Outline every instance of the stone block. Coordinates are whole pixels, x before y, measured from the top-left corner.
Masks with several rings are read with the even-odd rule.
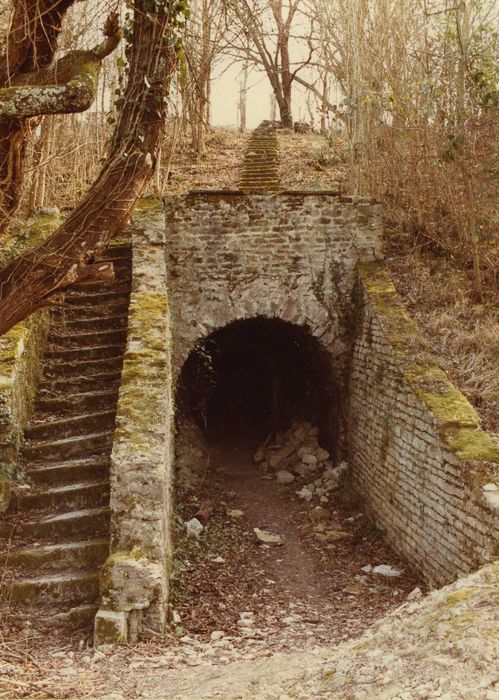
[[[97,612],[94,623],[94,646],[98,646],[106,644],[122,644],[128,642],[128,614],[123,611],[114,611],[101,609]]]

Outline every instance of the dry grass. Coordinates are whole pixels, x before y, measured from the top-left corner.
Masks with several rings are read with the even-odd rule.
[[[499,328],[497,322],[497,306],[494,291],[490,289],[483,304],[473,304],[471,276],[468,272],[457,267],[455,263],[437,256],[431,251],[412,246],[408,237],[400,233],[386,238],[387,264],[396,285],[409,311],[425,332],[441,365],[453,381],[475,407],[481,418],[484,428],[494,433],[499,433],[499,408],[497,402],[499,394]]]

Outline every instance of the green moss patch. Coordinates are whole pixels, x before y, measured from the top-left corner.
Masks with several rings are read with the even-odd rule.
[[[499,462],[499,448],[488,434],[481,429],[479,416],[465,397],[452,383],[437,362],[426,339],[415,322],[408,314],[387,271],[381,263],[368,263],[359,265],[359,277],[371,306],[398,361],[405,380],[414,393],[428,409],[437,422],[437,428],[443,440],[451,451],[462,460],[467,461]]]
[[[472,594],[472,590],[463,588],[453,592],[447,595],[445,599],[446,604],[453,606],[470,598]]]

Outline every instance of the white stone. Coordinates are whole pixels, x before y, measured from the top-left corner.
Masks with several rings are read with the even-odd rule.
[[[420,588],[416,587],[408,594],[406,600],[410,601],[418,599],[422,597],[422,593]]]
[[[498,490],[498,486],[494,483],[487,483],[482,487],[483,489],[483,491],[493,492]]]
[[[251,627],[253,624],[254,623],[252,619],[241,619],[237,621],[237,626],[242,627]]]
[[[293,474],[291,472],[284,470],[280,470],[279,472],[278,470],[276,477],[277,483],[282,484],[288,484],[293,482],[295,478]]]
[[[196,538],[200,538],[199,537],[204,528],[201,522],[197,518],[193,518],[186,522],[185,523],[185,528],[188,535]]]
[[[221,640],[225,635],[225,632],[220,630],[216,630],[212,632],[211,633],[210,637],[211,641],[217,641]]]
[[[308,502],[312,499],[313,495],[313,491],[309,488],[305,486],[301,489],[301,490],[296,492],[299,497]]]
[[[372,570],[373,573],[385,576],[392,577],[397,577],[401,575],[401,571],[396,568],[389,565],[382,564],[382,565],[375,566]]]
[[[315,455],[311,454],[306,454],[302,456],[302,462],[308,466],[313,467],[317,466],[317,458]]]
[[[258,540],[264,544],[268,545],[279,546],[284,544],[284,541],[280,535],[263,530],[259,528],[253,528],[255,534]]]

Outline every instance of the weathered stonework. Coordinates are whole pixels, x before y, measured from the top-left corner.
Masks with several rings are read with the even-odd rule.
[[[174,376],[178,374],[189,353],[200,339],[233,321],[261,316],[280,319],[307,328],[329,352],[340,376],[344,376],[348,366],[349,322],[356,268],[359,261],[371,261],[380,258],[381,221],[379,205],[371,200],[359,197],[343,197],[329,193],[290,193],[250,196],[235,192],[194,193],[166,200],[166,220],[169,284],[175,341],[173,351]]]
[[[166,283],[164,229],[162,213],[151,212],[137,216],[132,232],[133,252],[133,278],[128,327],[127,348],[123,367],[111,464],[111,554],[101,572],[102,603],[95,622],[95,644],[134,640],[143,626],[161,632],[165,627],[168,590],[168,572],[171,556],[171,507],[172,418],[170,351],[170,322]]]
[[[0,338],[0,514],[7,509],[10,501],[11,483],[20,473],[19,455],[24,430],[31,415],[35,393],[41,374],[41,362],[43,357],[49,325],[48,311],[38,311],[25,321],[18,324]],[[24,237],[19,234],[28,247],[47,237],[59,225],[59,211],[52,209],[46,209],[28,222]]]
[[[377,523],[395,548],[437,584],[448,583],[459,574],[473,570],[493,557],[498,534],[499,493],[498,476],[499,448],[488,434],[481,430],[478,416],[466,399],[451,383],[445,373],[438,365],[417,325],[408,315],[387,273],[381,265],[360,265],[357,301],[358,315],[352,359],[349,392],[348,441],[353,483]]]

